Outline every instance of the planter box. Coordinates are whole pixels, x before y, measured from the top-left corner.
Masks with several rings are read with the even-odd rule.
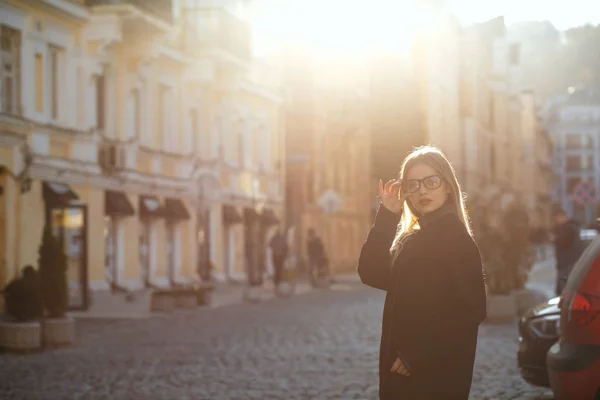
[[[57,346],[70,345],[75,342],[75,320],[68,316],[63,318],[49,318],[42,321],[42,341],[45,346],[51,346],[49,347]]]
[[[167,291],[157,291],[152,293],[150,308],[151,312],[172,312],[175,307],[175,296],[171,293]]]
[[[176,298],[175,305],[177,308],[190,309],[195,309],[198,305],[198,301],[196,293],[192,291],[183,291],[185,292],[180,292],[175,295]]]
[[[199,286],[196,290],[197,304],[200,306],[210,306],[212,303],[212,298],[213,292],[216,288],[214,284],[206,283],[208,284],[203,284]]]
[[[37,350],[41,348],[42,338],[41,329],[41,325],[38,321],[32,322],[15,322],[3,320],[0,320],[0,348],[7,351],[25,352]]]
[[[506,295],[488,295],[487,300],[487,315],[486,322],[508,322],[513,320],[517,315],[517,306],[516,297],[513,293]]]

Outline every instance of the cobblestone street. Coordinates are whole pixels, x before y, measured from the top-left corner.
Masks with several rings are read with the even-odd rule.
[[[203,309],[140,320],[78,320],[78,343],[76,347],[45,352],[27,356],[0,354],[0,399],[216,399],[377,399],[377,362],[383,294],[356,284],[338,284],[331,290],[321,290],[287,299],[278,299],[257,304],[240,304],[214,309]],[[517,335],[514,324],[485,325],[481,328],[476,368],[471,399],[552,399],[550,391],[528,385],[520,378],[516,364]]]

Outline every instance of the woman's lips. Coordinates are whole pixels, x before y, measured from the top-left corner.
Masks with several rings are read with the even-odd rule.
[[[425,206],[431,203],[433,201],[429,199],[424,199],[419,201],[419,204]]]

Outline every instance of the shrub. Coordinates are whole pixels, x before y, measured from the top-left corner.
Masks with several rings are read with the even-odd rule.
[[[43,300],[44,307],[51,318],[60,318],[65,316],[68,305],[67,274],[67,259],[64,250],[64,244],[62,239],[58,240],[53,236],[50,228],[46,226],[43,233],[42,242],[39,249],[39,256],[38,260]]]
[[[5,307],[7,314],[17,321],[22,322],[34,320],[41,318],[43,314],[43,307],[40,292],[40,280],[38,272],[32,266],[28,265],[23,269],[21,277],[13,279],[2,291],[5,301]]]

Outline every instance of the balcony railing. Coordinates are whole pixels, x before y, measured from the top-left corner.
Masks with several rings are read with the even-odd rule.
[[[251,57],[250,36],[250,28],[246,22],[224,9],[220,8],[203,8],[199,7],[186,9],[186,21],[188,28],[188,44],[201,50],[206,49],[215,48],[226,51],[235,56],[244,59],[248,59]]]
[[[172,16],[173,7],[172,0],[85,0],[87,6],[118,5],[132,5],[140,10],[163,20],[171,24],[173,15]]]

